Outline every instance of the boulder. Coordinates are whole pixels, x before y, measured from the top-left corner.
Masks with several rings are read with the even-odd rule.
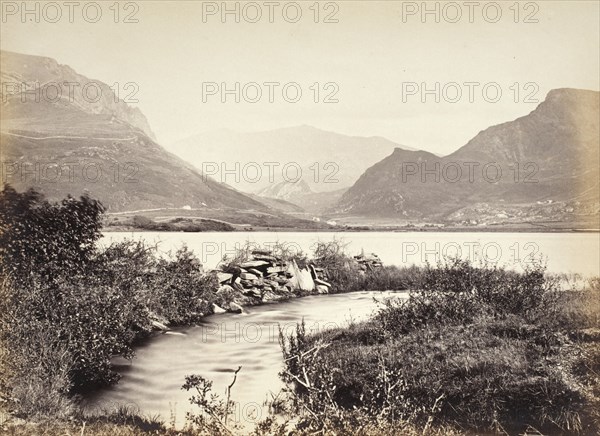
[[[329,287],[325,286],[326,285],[317,284],[316,286],[316,290],[318,294],[328,294],[329,292]]]
[[[241,279],[239,277],[234,281],[233,286],[237,291],[243,291],[244,289],[243,285],[242,287]]]
[[[262,294],[259,289],[253,288],[248,288],[250,289],[245,289],[243,292],[244,295],[253,297],[258,298],[260,298]]]
[[[169,330],[168,326],[156,320],[152,320],[151,323],[154,328],[158,330],[166,331]]]
[[[221,314],[226,313],[226,310],[217,305],[213,303],[213,313],[216,314]]]
[[[234,313],[238,313],[238,314],[243,312],[243,308],[238,304],[234,302],[231,302],[229,305],[229,311]]]
[[[247,272],[242,272],[240,276],[242,280],[244,280],[253,281],[259,279],[257,278],[259,277],[254,274]]]
[[[314,283],[317,285],[321,285],[327,287],[327,288],[331,288],[331,284],[323,280],[321,280],[317,278],[318,279],[314,279]]]
[[[265,303],[281,300],[282,298],[281,296],[276,294],[272,292],[265,292],[262,297],[262,302]]]
[[[243,262],[240,266],[243,268],[249,269],[250,268],[255,268],[267,265],[269,265],[269,262],[264,261],[260,260],[253,260],[255,261],[251,261]]]
[[[288,268],[286,275],[290,279],[290,283],[294,289],[300,289],[304,291],[311,291],[315,289],[315,284],[310,271],[307,269],[300,269],[293,259]]]
[[[233,276],[233,274],[223,272],[219,272],[218,271],[217,276],[219,283],[225,283],[229,281],[230,281]]]
[[[258,277],[262,277],[263,275],[264,274],[260,271],[254,268],[251,268],[247,271],[250,271],[248,272],[254,274]]]
[[[221,285],[216,292],[216,294],[226,294],[233,293],[235,292],[232,286],[225,284],[223,285]]]
[[[277,258],[271,255],[255,254],[253,256],[255,260],[259,260],[269,262],[269,263],[278,261],[277,260]]]

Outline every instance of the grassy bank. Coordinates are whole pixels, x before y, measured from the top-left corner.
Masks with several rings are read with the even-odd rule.
[[[114,356],[133,357],[136,343],[164,326],[190,325],[213,313],[215,306],[228,307],[236,295],[220,292],[216,273],[204,271],[198,258],[184,246],[167,258],[157,255],[156,248],[132,241],[117,242],[102,248],[97,243],[101,235],[104,209],[100,203],[86,196],[79,199],[68,198],[59,203],[50,203],[34,191],[19,193],[7,186],[0,194],[0,260],[0,368],[1,410],[13,418],[24,419],[28,422],[50,420],[94,420],[96,426],[113,425],[115,421],[82,415],[77,395],[118,381],[120,375],[112,369],[111,360]],[[363,272],[354,269],[350,262],[346,276],[356,275],[353,281],[366,288],[370,286]],[[283,258],[304,263],[309,261],[305,254],[283,253]],[[355,290],[357,286],[345,288],[346,284],[334,280],[335,292]],[[333,271],[335,266],[326,264],[325,259],[321,259],[324,267]],[[397,286],[404,286],[405,281],[398,275]]]
[[[582,291],[560,291],[555,281],[545,275],[542,267],[535,267],[522,274],[489,267],[476,268],[466,262],[455,261],[448,264],[426,268],[414,284],[415,290],[406,302],[388,302],[372,320],[347,327],[308,336],[300,325],[296,334],[282,340],[286,367],[283,376],[295,393],[297,413],[302,416],[300,425],[308,431],[342,434],[371,434],[376,427],[382,432],[403,433],[402,425],[412,426],[421,432],[436,431],[476,434],[518,434],[536,430],[546,434],[598,434],[600,422],[600,279],[591,280]]]
[[[119,376],[111,367],[111,358],[117,355],[132,357],[135,343],[150,334],[157,324],[179,325],[192,323],[211,313],[213,304],[225,304],[214,291],[218,286],[214,275],[206,274],[197,258],[184,247],[167,259],[156,256],[155,250],[138,242],[118,242],[100,250],[97,245],[101,229],[102,205],[90,198],[66,199],[61,204],[51,204],[33,191],[20,194],[7,187],[0,196],[0,207],[2,211],[0,243],[1,248],[0,319],[5,353],[2,367],[3,399],[18,416],[33,418],[50,416],[71,417],[77,407],[74,395],[96,387],[116,382]]]

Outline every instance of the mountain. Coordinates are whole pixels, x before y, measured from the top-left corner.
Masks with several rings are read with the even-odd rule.
[[[485,222],[555,219],[559,221],[575,220],[583,216],[597,216],[600,194],[598,175],[600,140],[599,124],[600,112],[599,108],[600,92],[572,89],[557,89],[549,92],[545,100],[528,115],[484,130],[455,152],[445,157],[439,157],[423,151],[413,151],[396,148],[392,154],[368,169],[342,197],[332,210],[341,214],[459,222]]]
[[[344,188],[333,191],[317,192],[313,192],[303,179],[298,181],[284,181],[268,187],[258,192],[259,199],[263,202],[271,207],[292,213],[297,213],[303,211],[308,214],[317,215],[323,214],[328,209],[339,200],[347,188]],[[297,210],[292,210],[288,205],[294,205]]]
[[[139,109],[131,106],[115,96],[112,88],[100,81],[90,79],[77,73],[67,65],[60,65],[56,60],[46,57],[35,56],[5,51],[0,51],[0,57],[1,67],[0,80],[4,84],[0,92],[8,91],[2,97],[4,115],[13,107],[12,103],[21,99],[23,90],[38,90],[37,95],[42,102],[49,102],[56,99],[55,108],[65,105],[80,109],[83,113],[98,115],[111,115],[141,130],[154,141],[155,137],[145,117]],[[44,122],[46,114],[44,105],[28,107],[28,120],[22,120],[30,123],[38,117],[39,121]]]
[[[0,140],[3,180],[19,190],[34,187],[54,200],[64,198],[67,194],[80,195],[85,189],[102,201],[109,211],[116,211],[158,208],[180,208],[184,207],[213,209],[230,208],[269,212],[269,208],[260,202],[202,175],[196,168],[170,153],[156,143],[147,121],[141,112],[118,99],[108,85],[97,81],[93,86],[101,90],[101,98],[84,94],[83,89],[91,80],[49,58],[2,51],[0,55],[0,69],[3,85]],[[65,82],[71,82],[72,93],[64,86]],[[33,82],[39,82],[37,89]]]
[[[312,194],[313,192],[308,185],[305,180],[301,179],[296,181],[284,181],[267,187],[258,192],[257,195],[264,197],[289,201],[293,201],[294,198],[305,195]]]
[[[389,154],[398,144],[381,137],[369,137],[349,136],[304,125],[300,126],[250,133],[242,133],[224,129],[207,132],[177,142],[169,149],[200,169],[205,169],[217,179],[245,192],[258,192],[280,182],[301,179],[315,192],[335,191],[352,185],[367,168]],[[242,175],[246,173],[248,177],[241,177],[236,180],[234,176],[226,174],[225,169],[233,169],[237,164]],[[275,163],[271,167],[264,164],[268,162]],[[273,175],[270,179],[270,167]]]
[[[288,214],[299,215],[305,215],[305,210],[301,207],[296,204],[282,199],[266,197],[262,197],[255,194],[247,194],[252,198],[264,204],[272,209],[283,212]]]

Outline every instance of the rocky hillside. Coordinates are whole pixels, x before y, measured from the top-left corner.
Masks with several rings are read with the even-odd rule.
[[[170,153],[154,141],[152,133],[142,113],[119,100],[108,86],[99,81],[103,97],[97,102],[91,102],[75,90],[73,97],[63,88],[62,98],[56,98],[47,87],[54,83],[77,82],[80,90],[91,80],[49,58],[1,52],[2,82],[31,84],[36,81],[40,83],[35,95],[31,94],[22,99],[20,87],[11,87],[2,100],[2,128],[0,134],[3,180],[19,190],[34,187],[43,192],[51,199],[62,199],[68,194],[79,195],[86,190],[99,199],[112,211],[183,207],[212,209],[225,208],[269,211],[262,203],[200,174],[196,168]]]
[[[600,140],[599,125],[599,92],[571,89],[558,89],[550,92],[545,100],[531,113],[516,120],[491,127],[481,132],[464,146],[449,156],[439,157],[426,152],[397,149],[390,155],[367,170],[343,196],[334,209],[337,213],[459,222],[484,222],[489,224],[503,221],[555,219],[561,221],[575,220],[582,215],[597,215],[600,195],[598,176]]]
[[[297,197],[314,193],[303,179],[295,181],[284,181],[265,188],[258,192],[258,196],[289,201],[292,201]]]
[[[150,138],[155,141],[155,137],[145,117],[139,109],[128,105],[120,98],[134,98],[136,90],[132,87],[125,88],[125,83],[113,88],[121,94],[117,99],[113,90],[106,84],[100,81],[90,79],[77,73],[69,66],[60,64],[52,58],[29,55],[5,51],[0,51],[0,79],[4,86],[0,92],[6,91],[2,98],[3,104],[7,99],[8,103],[3,105],[4,114],[13,107],[11,103],[22,98],[21,91],[26,90],[39,90],[38,94],[41,100],[51,101],[56,100],[52,106],[57,107],[64,105],[70,105],[88,114],[107,115],[113,116],[141,130]],[[30,107],[28,115],[40,117],[42,122],[45,115],[44,108],[40,106],[40,111],[35,111],[36,107]],[[33,100],[32,96],[27,98]]]

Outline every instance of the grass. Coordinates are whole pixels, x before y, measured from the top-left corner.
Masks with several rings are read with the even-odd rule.
[[[449,264],[425,269],[408,301],[388,301],[372,320],[308,336],[301,324],[296,334],[281,339],[286,367],[282,375],[294,393],[302,425],[311,431],[363,433],[375,420],[384,429],[398,422],[404,422],[422,432],[440,429],[481,434],[521,434],[531,427],[548,434],[595,434],[600,428],[600,341],[600,321],[600,282],[597,278],[587,283],[585,289],[576,291],[558,291],[556,283],[543,275],[543,268],[537,267],[520,274],[490,267],[475,268],[467,262],[455,261]]]
[[[157,222],[150,218],[140,215],[134,215],[129,225],[135,229],[151,231],[171,231],[198,232],[235,231],[234,227],[226,223],[208,219],[184,217],[176,217],[165,221]],[[109,220],[108,225],[112,224]]]

